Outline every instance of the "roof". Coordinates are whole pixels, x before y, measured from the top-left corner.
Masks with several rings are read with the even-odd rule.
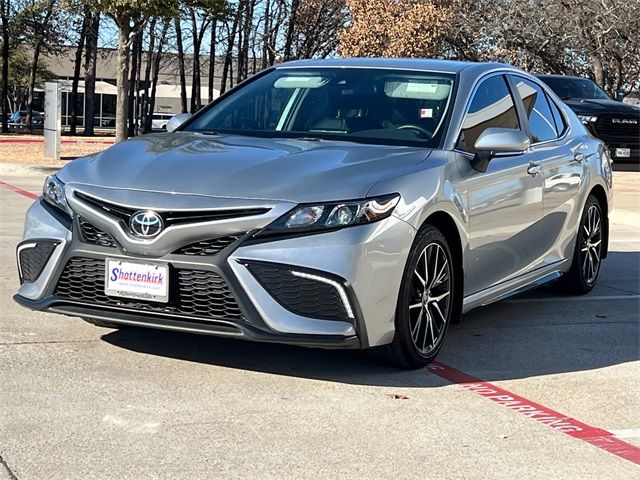
[[[592,80],[587,77],[577,76],[558,74],[539,74],[541,75],[536,75],[536,77],[541,79],[550,78],[562,78],[566,79],[587,80]]]
[[[511,65],[499,63],[469,62],[449,60],[406,58],[335,58],[333,59],[322,59],[300,60],[288,62],[278,65],[278,68],[323,67],[343,67],[376,68],[403,69],[433,71],[447,73],[458,73],[464,70],[473,70],[476,74],[500,68],[515,69]]]

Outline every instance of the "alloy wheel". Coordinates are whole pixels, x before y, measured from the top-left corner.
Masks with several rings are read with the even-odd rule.
[[[601,213],[598,205],[593,204],[589,207],[581,236],[581,269],[584,280],[588,285],[593,285],[597,277],[599,270],[601,261],[602,239],[602,224]]]
[[[427,245],[422,252],[417,263],[413,274],[409,305],[409,316],[410,332],[413,343],[420,355],[428,356],[437,348],[443,337],[450,314],[451,302],[451,269],[448,257],[443,247],[438,243],[434,242]]]

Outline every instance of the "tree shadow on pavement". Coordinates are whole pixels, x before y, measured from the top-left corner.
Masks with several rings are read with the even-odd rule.
[[[472,311],[464,317],[461,324],[451,326],[438,360],[486,381],[503,380],[590,370],[637,360],[640,356],[638,287],[637,286],[640,252],[611,252],[603,271],[600,284],[589,297],[566,297],[547,287],[536,289],[514,298]],[[354,350],[326,350],[274,344],[259,343],[159,330],[130,328],[111,332],[101,337],[108,343],[133,351],[205,364],[266,373],[352,384],[421,388],[442,386],[449,383],[425,370],[405,371],[378,365],[365,352]],[[612,285],[635,286],[635,290],[619,289]],[[597,300],[598,296],[617,298]],[[628,299],[618,297],[630,295]]]

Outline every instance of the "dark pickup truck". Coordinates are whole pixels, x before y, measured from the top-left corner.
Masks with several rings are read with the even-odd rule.
[[[640,108],[614,100],[599,86],[590,79],[559,75],[540,75],[539,78],[549,86],[579,117],[593,135],[604,141],[610,149],[614,163],[632,162],[640,165]]]

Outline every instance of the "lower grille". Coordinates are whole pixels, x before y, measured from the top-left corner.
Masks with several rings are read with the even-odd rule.
[[[36,246],[19,249],[19,262],[21,278],[21,283],[26,282],[34,282],[39,277],[56,246],[58,242],[42,241],[35,244]]]
[[[78,221],[82,238],[84,242],[104,247],[116,248],[117,244],[115,240],[112,236],[83,218],[79,217]]]
[[[339,293],[334,286],[307,278],[303,278],[293,275],[288,268],[270,264],[254,263],[249,263],[248,267],[252,273],[261,284],[273,297],[279,303],[288,310],[298,315],[313,318],[338,321],[349,321],[346,310]]]
[[[173,252],[177,254],[195,256],[207,256],[214,255],[237,241],[245,234],[243,233],[232,235],[230,235],[213,239],[196,242],[185,246]]]
[[[59,280],[54,294],[62,299],[93,304],[98,306],[117,307],[135,311],[161,313],[181,315],[189,317],[236,320],[242,320],[243,316],[235,298],[222,278],[214,272],[198,270],[170,268],[170,285],[169,302],[165,304],[140,300],[112,297],[105,295],[105,260],[82,257],[74,257],[68,261]]]

